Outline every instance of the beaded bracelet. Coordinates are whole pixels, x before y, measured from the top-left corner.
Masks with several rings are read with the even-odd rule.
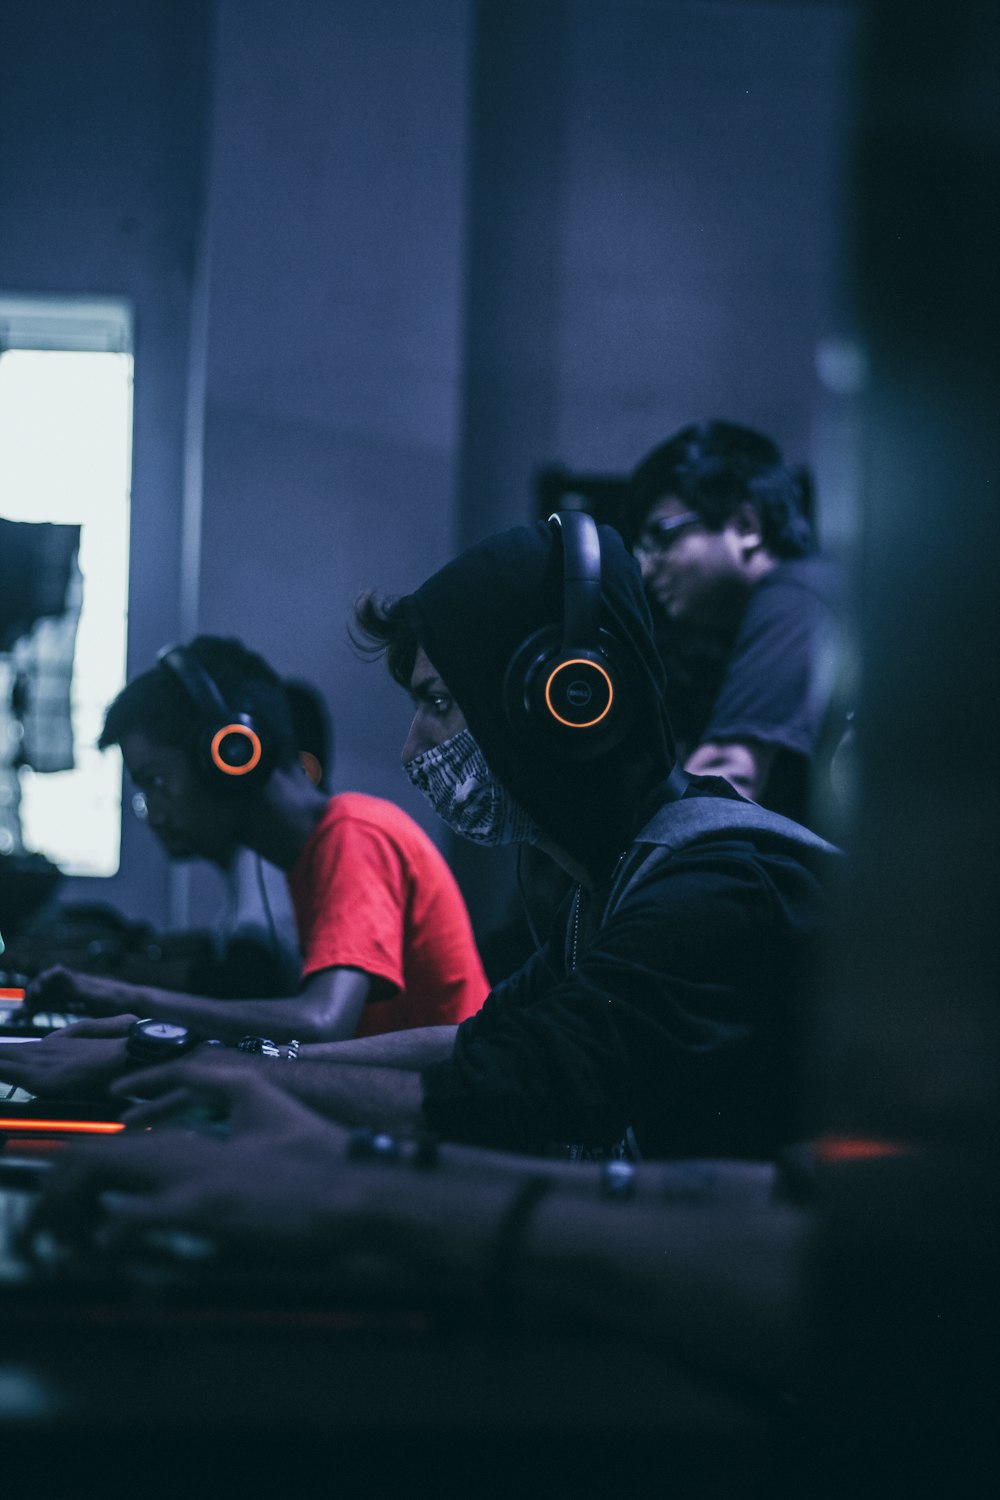
[[[241,1039],[237,1045],[238,1050],[272,1058],[281,1058],[282,1054],[280,1046],[270,1038],[254,1035],[247,1035]],[[283,1057],[288,1060],[298,1059],[300,1043],[297,1039],[292,1039],[288,1043]]]
[[[246,1035],[237,1044],[238,1050],[253,1054],[275,1058],[280,1057],[280,1051],[273,1039],[255,1035]]]

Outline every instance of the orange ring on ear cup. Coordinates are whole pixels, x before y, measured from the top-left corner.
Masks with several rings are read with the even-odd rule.
[[[210,751],[213,764],[224,774],[232,776],[243,776],[254,770],[262,758],[262,747],[259,737],[255,731],[242,724],[232,723],[218,729],[212,737]],[[220,755],[219,750],[222,740],[231,735],[241,735],[251,742],[252,750],[250,758],[244,765],[236,766],[227,764]]]
[[[573,658],[559,663],[551,672],[546,682],[544,696],[549,711],[558,722],[571,729],[589,729],[601,722],[610,711],[614,700],[614,688],[608,672],[596,662],[583,658]],[[593,719],[582,723],[576,723],[561,716],[553,705],[551,697],[551,688],[553,680],[560,671],[575,665],[587,667],[600,673],[606,681],[608,690],[608,701],[602,712]]]

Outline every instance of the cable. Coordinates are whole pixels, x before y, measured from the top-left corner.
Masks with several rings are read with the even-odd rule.
[[[258,887],[267,920],[268,929],[272,948],[276,958],[281,959],[282,952],[265,883],[262,860],[260,854],[255,854],[255,858]]]
[[[520,843],[517,848],[515,871],[518,890],[523,912],[535,950],[536,955],[540,955],[550,974],[557,980],[561,977],[554,968],[545,951],[546,945],[540,938],[531,914],[528,896],[523,878],[522,863],[523,853],[527,845]]]
[[[540,951],[543,946],[536,929],[529,906],[527,894],[523,878],[522,861],[525,844],[521,843],[517,846],[516,867],[516,880],[526,922],[536,951]]]

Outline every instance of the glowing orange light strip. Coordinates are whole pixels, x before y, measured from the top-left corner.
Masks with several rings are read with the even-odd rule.
[[[19,1132],[70,1133],[112,1134],[120,1132],[125,1128],[122,1122],[94,1122],[67,1120],[48,1120],[33,1118],[29,1119],[0,1117],[0,1129]]]
[[[860,1137],[840,1136],[823,1136],[816,1142],[815,1153],[820,1163],[829,1164],[914,1154],[917,1149],[915,1145],[905,1142]]]
[[[23,1002],[25,995],[25,991],[23,987],[11,988],[0,987],[0,1001],[5,1001],[9,1003],[18,1003]]]

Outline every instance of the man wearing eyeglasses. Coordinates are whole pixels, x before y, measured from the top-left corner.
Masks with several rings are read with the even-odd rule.
[[[825,723],[835,676],[836,622],[841,607],[838,569],[817,555],[804,478],[783,464],[778,447],[767,437],[736,424],[716,421],[686,428],[647,455],[632,474],[630,514],[633,546],[660,628],[672,680],[671,710],[685,743],[688,772],[721,775],[745,795],[799,821],[809,821],[810,771]]]

